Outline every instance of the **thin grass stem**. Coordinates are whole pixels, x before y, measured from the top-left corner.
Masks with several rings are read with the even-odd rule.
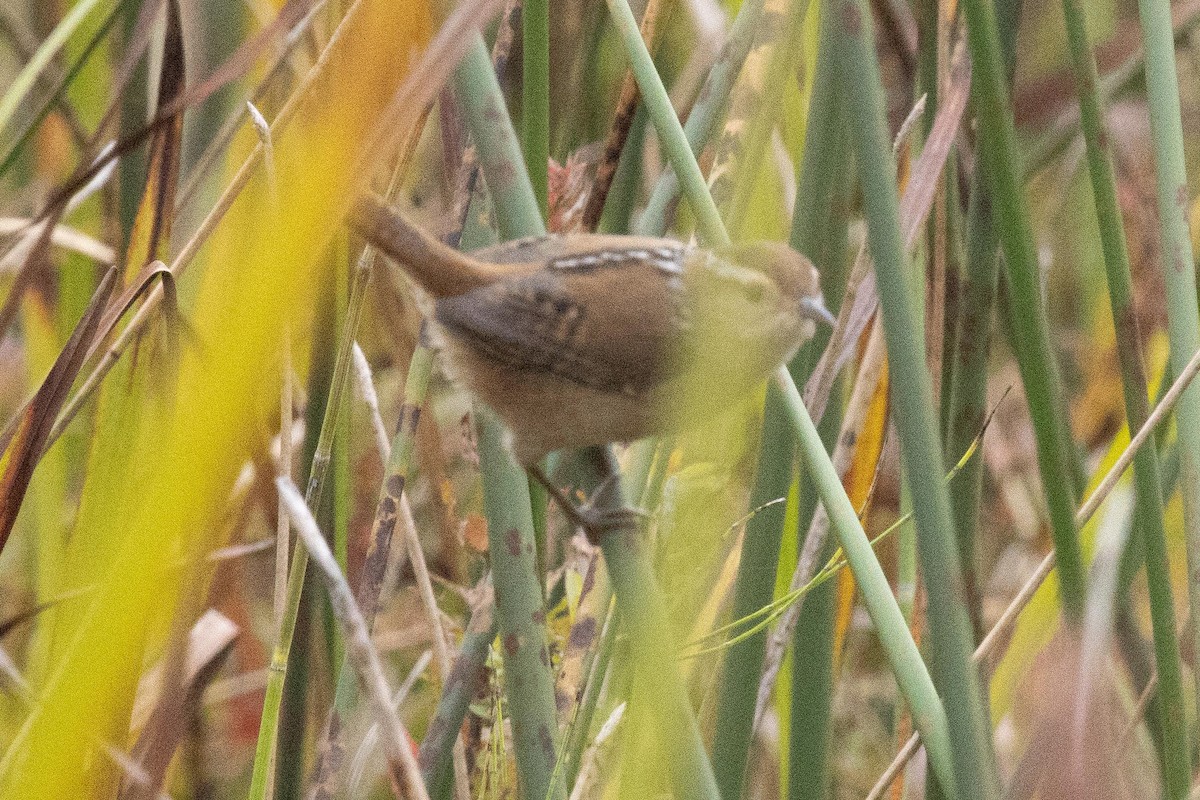
[[[1190,197],[1187,182],[1179,90],[1170,4],[1161,0],[1138,0],[1146,62],[1145,71],[1150,122],[1155,158],[1161,270],[1164,276],[1171,364],[1180,375],[1192,354],[1200,347],[1200,313],[1188,216]],[[1200,582],[1195,578],[1200,568],[1200,386],[1193,386],[1183,394],[1176,412],[1178,431],[1179,477],[1184,516],[1184,531],[1189,569],[1188,594],[1193,619],[1200,619]],[[1200,670],[1194,672],[1196,696],[1200,699]],[[1195,644],[1200,644],[1200,626],[1194,626]]]
[[[849,563],[863,587],[867,604],[904,694],[912,707],[919,729],[932,739],[932,761],[941,781],[954,785],[946,712],[910,635],[886,579],[870,545],[786,367],[781,367],[775,378],[786,397],[788,415],[808,469],[817,476],[820,494],[846,552],[853,555]],[[608,5],[668,159],[681,179],[684,194],[697,218],[703,237],[712,245],[721,246],[730,241],[665,90],[638,33],[636,22],[625,0],[608,0]],[[894,211],[896,204],[894,178],[888,194]],[[884,136],[884,152],[890,162],[890,149]],[[874,92],[878,95],[878,74],[875,70]],[[977,706],[980,699],[976,691],[973,699]],[[922,366],[912,374],[924,374]],[[948,521],[943,489],[943,503]],[[887,175],[894,174],[889,165]]]
[[[1064,17],[1080,103],[1081,120],[1103,254],[1122,376],[1128,427],[1132,430],[1142,427],[1149,413],[1147,383],[1141,356],[1141,341],[1135,317],[1128,252],[1117,195],[1116,184],[1097,88],[1097,70],[1080,0],[1063,0]],[[1137,522],[1143,539],[1159,687],[1157,698],[1163,751],[1160,758],[1166,795],[1173,800],[1187,796],[1191,770],[1182,691],[1182,679],[1164,521],[1162,482],[1156,447],[1139,448],[1133,463]]]
[[[981,136],[981,163],[990,193],[1012,297],[1009,307],[1014,345],[1034,428],[1038,461],[1059,567],[1063,610],[1072,625],[1081,621],[1086,588],[1086,576],[1072,515],[1078,491],[1062,399],[1061,381],[1053,358],[1041,290],[1041,274],[1025,203],[1013,119],[1009,103],[995,7],[985,0],[965,0],[963,6],[974,73],[973,89]]]
[[[947,740],[953,762],[952,781],[939,769],[938,777],[947,795],[968,798],[992,798],[998,795],[998,780],[990,732],[977,673],[970,660],[973,638],[970,621],[962,601],[964,594],[961,567],[943,474],[942,450],[937,431],[938,414],[925,361],[923,324],[917,310],[901,233],[896,196],[895,168],[885,124],[879,69],[875,59],[873,25],[866,2],[845,3],[829,21],[835,26],[846,88],[849,126],[862,180],[869,241],[873,255],[891,375],[895,376],[892,393],[906,482],[913,499],[919,554],[925,575],[937,577],[927,581],[929,627],[948,727]],[[906,623],[896,607],[897,618],[877,627],[883,637],[886,628],[896,627],[912,642]],[[923,708],[910,700],[917,729],[928,728]],[[857,521],[848,500],[838,512]],[[936,768],[939,755],[931,749]]]

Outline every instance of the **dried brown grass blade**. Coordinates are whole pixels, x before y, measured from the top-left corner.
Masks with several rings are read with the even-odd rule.
[[[263,49],[282,36],[306,14],[313,0],[289,0],[272,22],[243,44],[218,68],[199,84],[160,109],[154,118],[142,129],[121,140],[102,157],[74,176],[52,196],[46,207],[51,208],[60,205],[107,164],[139,146],[159,130],[174,123],[175,118],[182,115],[184,111],[201,103],[219,89],[243,76],[253,65]]]
[[[176,332],[183,328],[183,324],[177,313],[177,308],[174,276],[160,260],[145,265],[141,270],[138,277],[112,302],[101,308],[103,313],[94,333],[85,345],[76,372],[91,359],[97,349],[113,330],[120,319],[140,296],[152,286],[155,278],[162,278],[166,307],[163,313],[167,320],[169,340],[174,341],[177,337]],[[0,433],[0,448],[6,448],[17,432],[37,399],[35,394]],[[57,437],[59,432],[52,426],[45,445]],[[7,463],[7,456],[0,456],[0,471]],[[116,271],[114,267],[110,271],[114,278],[114,287]],[[60,400],[59,409],[65,403]],[[0,550],[4,543],[0,539]],[[69,389],[69,382],[63,389]]]
[[[182,114],[175,114],[166,125],[154,131],[150,141],[146,184],[140,205],[133,224],[124,269],[125,281],[132,280],[144,263],[165,258],[174,214],[174,200],[178,182],[182,136]],[[185,54],[178,0],[168,0],[166,28],[156,108],[158,113],[178,101],[185,91]]]
[[[912,169],[899,206],[902,233],[906,248],[912,249],[930,211],[941,175],[959,130],[969,95],[971,68],[964,48],[960,45],[955,52],[945,96],[940,98],[938,111],[925,146]],[[828,347],[804,389],[804,401],[815,421],[822,416],[836,377],[851,356],[877,305],[874,274],[864,245],[856,262],[842,307]]]
[[[123,800],[139,800],[158,797],[171,759],[188,732],[190,721],[200,704],[204,690],[212,680],[230,652],[240,631],[234,622],[210,608],[193,626],[188,637],[188,650],[181,684],[168,686],[163,679],[165,662],[161,663],[151,678],[158,678],[159,696],[155,705],[149,712],[131,756],[141,769],[139,773],[144,779],[136,782],[126,779],[118,796]],[[135,721],[139,710],[135,704]]]
[[[35,467],[39,461],[59,410],[83,364],[85,355],[95,338],[102,313],[115,285],[115,269],[110,269],[103,278],[93,298],[42,385],[11,428],[0,440],[3,453],[0,457],[0,552],[4,547],[22,503]]]
[[[304,16],[313,0],[289,0],[272,23],[243,45],[219,68],[198,86],[167,104],[147,126],[117,143],[87,165],[81,165],[69,179],[51,194],[43,208],[29,220],[27,229],[49,220],[44,242],[40,241],[19,271],[0,311],[0,334],[9,328],[19,303],[31,281],[39,252],[44,252],[51,231],[57,224],[70,198],[86,185],[110,163],[139,146],[162,128],[177,125],[183,111],[204,101],[220,88],[245,74],[265,47],[285,33]],[[132,40],[133,44],[118,70],[118,79],[114,81],[115,95],[119,97],[145,47],[152,29],[154,3],[145,3],[140,11]],[[101,133],[106,130],[120,104],[114,101],[107,111],[90,144],[94,149]]]
[[[280,495],[298,533],[324,580],[334,613],[345,634],[347,657],[356,670],[381,732],[394,794],[398,797],[407,796],[416,800],[429,800],[407,729],[391,705],[391,695],[378,652],[371,641],[366,621],[350,587],[300,493],[289,479],[279,476],[275,482]]]

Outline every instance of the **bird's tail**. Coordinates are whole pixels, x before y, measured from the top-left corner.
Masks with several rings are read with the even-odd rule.
[[[376,197],[365,195],[354,204],[348,219],[349,226],[395,262],[423,289],[435,298],[456,296],[488,284],[495,279],[488,266],[447,246],[419,228],[402,215],[388,207]]]

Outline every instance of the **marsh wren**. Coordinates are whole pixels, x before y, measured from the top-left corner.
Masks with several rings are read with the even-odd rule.
[[[663,238],[585,234],[551,235],[519,240],[467,254],[450,249],[374,198],[363,198],[351,214],[351,226],[397,263],[428,296],[422,302],[447,373],[491,407],[506,424],[516,461],[528,468],[553,450],[637,439],[692,425],[727,406],[760,384],[813,334],[815,320],[831,320],[821,301],[817,272],[809,260],[781,243],[759,242],[708,250]]]

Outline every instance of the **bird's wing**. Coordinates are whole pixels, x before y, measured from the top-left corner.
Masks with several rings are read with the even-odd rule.
[[[677,374],[686,359],[678,349],[685,337],[679,337],[682,296],[680,277],[674,266],[679,259],[649,253],[643,248],[618,248],[569,253],[549,260],[547,267],[525,276],[509,279],[437,302],[436,318],[446,331],[491,360],[517,370],[554,375],[565,380],[602,391],[636,395]],[[622,331],[621,337],[604,332]]]

